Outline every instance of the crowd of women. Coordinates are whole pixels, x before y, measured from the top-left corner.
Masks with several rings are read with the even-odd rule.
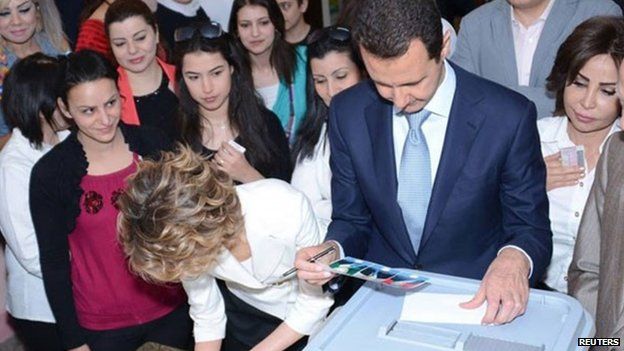
[[[276,0],[234,0],[228,29],[211,20],[177,28],[173,43],[164,44],[152,9],[140,0],[103,1],[87,10],[74,54],[63,36],[58,12],[51,0],[0,0],[0,33],[5,65],[1,117],[10,128],[0,155],[0,229],[5,239],[8,276],[7,307],[16,330],[28,350],[133,350],[150,341],[171,349],[223,350],[300,350],[324,319],[332,305],[332,296],[318,287],[282,274],[292,267],[297,249],[321,243],[332,216],[330,150],[327,129],[328,108],[333,96],[367,78],[348,27],[333,26],[312,32],[301,46],[286,42],[284,17]],[[582,212],[605,139],[619,130],[621,107],[615,89],[623,53],[613,50],[615,42],[623,40],[624,23],[620,18],[590,18],[576,29],[559,49],[547,87],[557,98],[553,117],[537,121],[548,172],[548,189],[554,246],[552,262],[544,281],[545,286],[565,293],[567,273]],[[586,161],[583,166],[562,167],[560,148],[583,145]],[[598,123],[586,123],[583,118],[591,113]]]

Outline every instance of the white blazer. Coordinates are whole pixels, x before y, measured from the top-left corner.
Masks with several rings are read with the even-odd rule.
[[[324,239],[329,225],[331,221],[332,210],[331,193],[331,182],[332,174],[329,163],[330,153],[329,141],[327,137],[326,130],[326,122],[322,128],[319,140],[315,146],[312,157],[298,161],[294,169],[291,180],[292,186],[304,193],[310,201],[318,222],[321,234],[321,238]]]
[[[44,288],[39,261],[39,251],[35,232],[30,213],[29,196],[30,173],[36,162],[47,152],[51,149],[50,145],[43,144],[41,149],[36,149],[32,146],[27,138],[23,136],[19,129],[15,128],[9,140],[0,153],[0,230],[6,242],[5,252],[7,272],[7,310],[15,318],[51,323],[55,322]],[[62,131],[57,134],[62,142],[69,134],[69,131]]]
[[[190,306],[190,315],[194,322],[194,334],[196,342],[219,340],[225,337],[226,318],[223,300],[214,278],[224,279],[229,290],[239,298],[262,311],[281,319],[294,330],[302,334],[310,334],[324,318],[333,303],[331,295],[323,293],[321,287],[311,285],[294,278],[278,285],[270,286],[270,281],[279,278],[284,272],[293,267],[296,252],[300,248],[317,244],[321,242],[314,214],[305,196],[283,181],[272,179],[266,179],[237,186],[236,190],[241,203],[246,233],[251,250],[252,272],[248,271],[228,250],[223,250],[215,267],[195,280],[184,281],[183,286],[187,293]]]

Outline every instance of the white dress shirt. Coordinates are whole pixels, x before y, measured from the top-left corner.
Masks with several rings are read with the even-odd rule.
[[[51,146],[43,144],[41,150],[35,149],[17,128],[12,131],[10,139],[0,153],[0,229],[6,241],[5,257],[8,274],[7,289],[7,309],[12,316],[21,319],[51,323],[55,321],[48,302],[44,289],[39,260],[39,251],[34,228],[30,214],[29,199],[29,191],[30,173],[35,164],[44,154],[50,150]],[[70,133],[68,131],[58,132],[61,141]]]
[[[310,201],[319,225],[321,238],[323,240],[326,234],[328,226],[331,221],[332,208],[331,197],[331,181],[332,173],[329,165],[330,149],[326,131],[327,124],[325,122],[322,127],[320,136],[311,157],[298,161],[294,169],[291,180],[291,185],[306,195]]]
[[[316,221],[307,198],[288,184],[277,179],[266,179],[237,186],[236,190],[241,203],[245,229],[251,252],[251,272],[226,249],[219,256],[215,268],[194,280],[183,281],[183,285],[189,300],[191,317],[194,321],[194,334],[196,342],[219,340],[225,337],[226,318],[223,300],[215,281],[215,277],[225,281],[228,289],[240,299],[260,310],[281,319],[296,332],[307,335],[313,332],[324,318],[333,302],[331,295],[323,293],[321,288],[293,278],[277,285],[269,285],[293,266],[297,250],[304,247],[316,245],[321,242]]]
[[[536,49],[547,18],[554,4],[555,0],[551,0],[544,11],[536,21],[527,28],[515,18],[513,6],[511,10],[511,19],[516,61],[518,80],[518,85],[523,86],[528,86],[530,81],[530,77],[534,54]]]
[[[443,80],[431,99],[423,108],[431,113],[428,119],[423,122],[421,128],[428,146],[431,165],[431,169],[432,189],[434,184],[438,168],[440,161],[453,100],[456,89],[456,78],[454,70],[445,59],[444,64],[445,71]],[[394,144],[396,175],[400,174],[400,166],[403,149],[409,130],[409,126],[406,115],[397,115],[397,111],[395,107],[393,114],[393,138]],[[530,265],[530,276],[533,270],[533,263],[531,257],[522,249],[514,245],[508,245],[501,248],[499,252],[506,248],[512,247],[522,252],[528,258]]]
[[[548,286],[561,292],[567,293],[567,272],[571,262],[579,226],[586,202],[595,177],[595,169],[586,170],[586,177],[581,179],[578,185],[558,188],[552,190],[547,193],[549,201],[549,214],[553,236],[553,255],[545,277],[545,282]],[[541,142],[541,150],[544,157],[557,153],[562,148],[576,146],[570,139],[567,132],[568,118],[564,117],[548,117],[537,121]],[[618,119],[610,129],[609,135],[620,131],[620,123]],[[599,151],[602,152],[602,144]]]

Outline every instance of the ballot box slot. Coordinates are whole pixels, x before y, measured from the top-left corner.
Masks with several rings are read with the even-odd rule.
[[[466,340],[462,351],[498,351],[502,350],[509,351],[544,351],[545,349],[544,345],[538,346],[503,340],[471,334]]]
[[[453,350],[462,334],[462,333],[451,329],[438,327],[415,322],[396,320],[379,330],[379,337],[401,342],[412,344],[416,344],[436,347],[436,348]]]

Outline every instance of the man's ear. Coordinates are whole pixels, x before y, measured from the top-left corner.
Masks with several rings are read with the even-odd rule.
[[[57,98],[57,104],[59,108],[59,109],[64,116],[69,119],[72,119],[72,117],[66,105],[61,98]]]
[[[451,47],[451,36],[450,29],[447,29],[443,34],[443,38],[442,47],[441,51],[440,58],[443,59],[447,58],[450,53]]]

